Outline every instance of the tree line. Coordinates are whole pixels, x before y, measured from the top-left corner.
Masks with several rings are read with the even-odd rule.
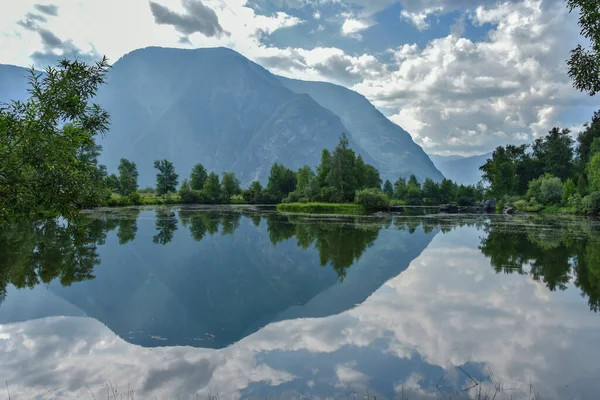
[[[546,206],[568,206],[577,212],[600,213],[600,110],[593,115],[591,123],[587,123],[575,141],[568,129],[553,128],[546,136],[535,140],[531,145],[509,145],[497,148],[490,159],[481,167],[483,178],[489,185],[488,195],[499,199],[501,203],[510,203],[520,209],[534,211]]]
[[[156,160],[154,165],[158,172],[156,176],[156,188],[145,189],[144,192],[154,192],[160,195],[178,192],[182,203],[191,204],[215,204],[230,203],[235,196],[240,196],[239,201],[255,204],[302,203],[314,202],[335,203],[355,203],[374,209],[385,209],[392,200],[402,204],[417,205],[434,205],[450,203],[466,206],[474,205],[483,198],[483,187],[458,185],[450,180],[446,179],[439,183],[428,178],[421,184],[415,175],[410,175],[409,179],[401,177],[393,184],[388,180],[383,183],[379,171],[370,164],[365,163],[361,155],[357,155],[349,146],[349,139],[342,133],[338,144],[334,150],[323,149],[320,163],[315,170],[306,164],[295,172],[280,163],[275,163],[271,168],[266,188],[258,181],[253,181],[246,190],[242,190],[239,180],[233,172],[225,172],[220,176],[211,170],[210,174],[200,162],[194,166],[189,177],[184,179],[178,189],[179,177],[172,162],[168,160]],[[119,175],[113,174],[108,177],[108,185],[113,192],[129,197],[132,203],[140,202],[137,179],[139,174],[135,163],[126,159],[121,159],[118,169]]]

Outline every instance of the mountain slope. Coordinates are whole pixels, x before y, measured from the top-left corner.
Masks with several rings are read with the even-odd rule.
[[[265,183],[273,162],[282,162],[294,170],[306,164],[313,166],[319,164],[321,149],[335,147],[342,131],[349,135],[352,147],[369,163],[381,170],[383,179],[392,179],[414,172],[421,180],[428,176],[438,180],[442,177],[421,148],[413,142],[409,135],[382,115],[363,97],[347,89],[333,85],[283,80],[232,50],[221,48],[189,50],[152,47],[133,51],[116,62],[109,73],[107,84],[101,88],[95,100],[111,114],[111,131],[98,142],[104,147],[101,159],[111,173],[116,172],[120,158],[130,159],[138,165],[140,186],[154,185],[156,172],[153,167],[154,160],[166,158],[173,161],[181,180],[188,176],[194,164],[199,162],[215,172],[235,171],[244,186],[257,179]],[[25,69],[0,65],[0,100],[26,97]]]
[[[436,156],[432,155],[431,159],[439,170],[444,174],[444,176],[460,184],[469,185],[476,185],[481,179],[482,173],[479,169],[492,156],[492,152],[485,154],[467,157],[452,158],[455,156]]]
[[[379,111],[363,96],[344,87],[324,82],[311,82],[280,78],[284,85],[297,93],[307,93],[322,106],[330,110],[340,117],[342,122],[348,129],[348,133],[361,148],[379,163],[383,179],[390,179],[392,182],[400,176],[407,177],[413,172],[421,181],[428,177],[438,181],[444,178],[436,168],[422,148],[415,143],[410,135],[400,127],[392,122]]]

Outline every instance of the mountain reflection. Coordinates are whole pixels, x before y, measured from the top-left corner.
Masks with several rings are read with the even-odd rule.
[[[220,348],[235,342],[273,321],[304,317],[321,317],[342,312],[362,302],[388,280],[402,272],[427,245],[437,231],[417,229],[404,237],[399,245],[390,247],[386,240],[380,241],[380,232],[392,225],[392,218],[317,218],[290,216],[242,209],[205,209],[160,207],[155,209],[128,209],[92,212],[74,224],[52,220],[30,225],[15,225],[0,234],[2,293],[4,299],[9,283],[18,288],[33,287],[41,283],[49,284],[50,291],[89,315],[101,321],[126,340],[145,346],[189,345]],[[364,260],[364,255],[379,242],[381,247]],[[44,310],[47,315],[59,315],[65,311]],[[26,320],[28,315],[21,313],[18,320]]]

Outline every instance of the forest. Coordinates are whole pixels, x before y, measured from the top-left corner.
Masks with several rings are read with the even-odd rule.
[[[499,210],[506,205],[510,205],[521,211],[534,212],[545,210],[556,210],[565,212],[595,214],[600,213],[600,110],[594,114],[591,122],[586,124],[575,140],[568,129],[553,128],[546,136],[535,140],[531,145],[497,147],[489,161],[481,167],[484,181],[489,185],[488,196],[499,200]]]

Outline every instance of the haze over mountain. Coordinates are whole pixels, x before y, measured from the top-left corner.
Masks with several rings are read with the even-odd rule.
[[[492,152],[489,153],[467,157],[457,156],[447,156],[429,155],[435,165],[446,178],[450,179],[459,184],[470,185],[475,185],[482,179],[482,173],[479,169],[492,156]]]
[[[151,47],[131,52],[116,62],[110,72],[107,84],[99,92],[96,101],[111,114],[111,131],[99,142],[104,149],[100,160],[114,173],[121,158],[131,159],[138,165],[140,186],[154,185],[155,179],[154,160],[166,158],[173,161],[181,179],[188,176],[194,164],[200,162],[208,169],[218,172],[235,171],[244,186],[257,179],[265,183],[273,163],[280,162],[295,170],[306,164],[316,166],[319,162],[322,149],[335,147],[342,132],[347,133],[352,148],[368,162],[380,170],[383,178],[392,180],[414,173],[421,181],[428,177],[441,181],[443,177],[423,151],[404,130],[387,119],[361,95],[334,84],[296,81],[279,78],[236,52],[223,48],[188,50]],[[26,97],[21,91],[26,85],[15,80],[15,74],[23,76],[26,70],[0,65],[0,101]]]

